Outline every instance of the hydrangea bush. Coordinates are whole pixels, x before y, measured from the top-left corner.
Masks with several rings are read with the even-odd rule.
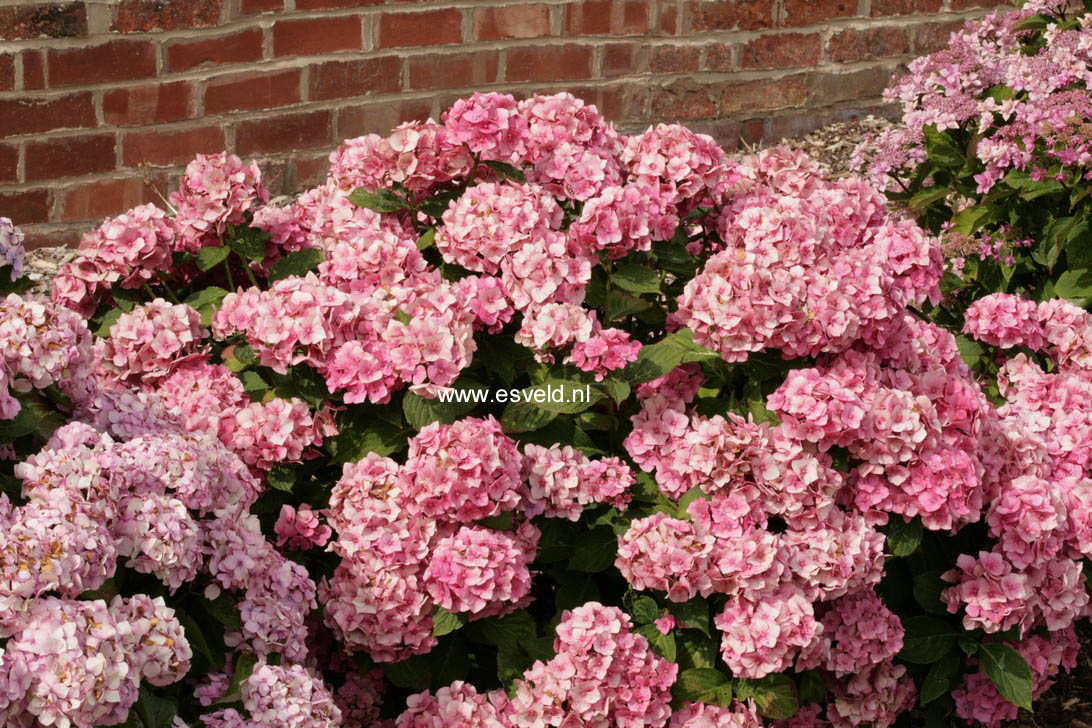
[[[888,212],[883,195],[862,178],[826,180],[808,157],[781,148],[730,161],[711,138],[665,124],[627,138],[576,97],[475,94],[434,120],[348,141],[332,154],[329,180],[283,205],[270,201],[257,167],[227,153],[196,158],[165,209],[142,205],[88,233],[46,300],[9,295],[0,325],[5,463],[0,518],[0,715],[11,725],[245,728],[618,726],[625,728],[892,726],[899,719],[942,726],[952,716],[993,726],[1014,715],[1076,661],[1075,622],[1089,614],[1083,559],[1092,553],[1092,412],[1089,315],[1064,301],[985,298],[967,314],[967,333],[1009,358],[999,373],[972,368],[961,356],[956,334],[921,315],[942,300],[943,253],[933,236]]]
[[[959,312],[975,299],[994,292],[1031,291],[1037,298],[1064,297],[1086,304],[1092,302],[1092,201],[1088,194],[1092,171],[1092,13],[1092,3],[1063,0],[1016,0],[1019,9],[992,13],[952,35],[948,48],[912,61],[908,73],[886,90],[885,98],[902,106],[902,123],[861,145],[855,159],[895,201],[908,204],[924,227],[939,235],[952,265],[944,289],[961,304],[952,308]]]

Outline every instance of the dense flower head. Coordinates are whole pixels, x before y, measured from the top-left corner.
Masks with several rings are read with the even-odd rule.
[[[24,235],[21,229],[13,224],[10,218],[0,216],[0,267],[11,267],[10,277],[13,282],[22,277],[24,269],[24,257],[25,253],[23,245]]]
[[[1017,346],[1025,346],[1034,350],[1040,349],[1043,343],[1042,327],[1036,319],[1037,306],[1034,302],[1011,294],[998,293],[989,295],[974,302],[966,311],[964,331],[977,339],[1002,348],[1011,348]]]
[[[424,573],[426,588],[436,604],[454,613],[467,613],[473,618],[505,613],[518,607],[527,597],[531,586],[528,565],[535,555],[524,551],[516,534],[477,527],[462,526],[454,535],[441,539],[432,550],[428,566]]]
[[[288,504],[283,504],[274,529],[277,535],[277,545],[282,546],[286,545],[292,549],[304,550],[312,548],[325,546],[332,534],[331,528],[327,525],[321,523],[319,516],[308,504],[303,504],[297,510]]]
[[[801,648],[807,647],[823,630],[823,626],[815,620],[813,608],[802,589],[793,584],[784,584],[771,593],[731,598],[713,621],[721,634],[721,655],[734,675],[756,679],[789,668]]]
[[[505,719],[506,698],[498,690],[487,694],[479,693],[473,685],[457,680],[450,685],[439,689],[434,696],[428,691],[410,696],[407,700],[407,708],[395,721],[395,728],[447,728],[452,725],[461,728],[499,728],[509,725]]]
[[[640,135],[630,138],[621,155],[621,161],[633,179],[653,187],[665,184],[680,203],[716,189],[726,171],[724,152],[711,137],[693,132],[680,125],[657,124]]]
[[[219,425],[219,438],[248,464],[262,470],[270,470],[276,463],[300,460],[311,446],[321,444],[323,436],[320,426],[306,403],[297,399],[274,398],[268,403],[253,402],[237,411],[233,417],[221,419]]]
[[[865,724],[880,728],[888,728],[894,724],[899,715],[913,707],[918,693],[913,682],[908,678],[905,665],[896,665],[889,660],[879,664],[868,670],[857,673],[844,684],[835,684],[834,699],[827,705],[827,718],[835,728],[850,728]]]
[[[886,607],[874,591],[868,590],[841,598],[831,603],[830,608],[820,619],[823,629],[818,639],[804,649],[797,664],[797,668],[821,667],[841,677],[862,672],[893,657],[902,649],[904,630],[899,618]]]
[[[131,382],[143,382],[153,384],[170,374],[174,367],[202,354],[201,345],[208,331],[202,327],[200,313],[185,304],[173,304],[158,298],[118,317],[110,329],[109,337],[104,340],[102,356],[118,378]]]
[[[1026,627],[1031,621],[1030,603],[1032,592],[1026,575],[1018,571],[998,553],[980,552],[977,558],[966,554],[960,556],[957,561],[957,568],[944,573],[942,577],[945,581],[955,585],[946,589],[941,593],[950,613],[956,613],[962,608],[964,612],[963,622],[966,629],[980,628],[989,633],[1004,631],[1014,626]]]
[[[578,341],[573,347],[569,359],[575,366],[583,371],[595,373],[596,381],[600,381],[611,372],[624,368],[628,364],[636,360],[643,345],[638,341],[634,341],[623,329],[610,328],[599,331],[585,341]]]
[[[616,457],[593,461],[571,446],[555,445],[549,448],[539,445],[529,444],[524,447],[522,474],[527,483],[527,499],[534,509],[549,517],[566,518],[571,521],[578,520],[584,507],[593,503],[609,502],[622,505],[628,501],[628,491],[635,479],[629,468]]]
[[[179,234],[174,242],[176,250],[194,252],[209,245],[218,245],[229,225],[238,225],[269,199],[269,194],[262,183],[260,171],[256,163],[246,163],[237,156],[225,153],[199,155],[186,168],[177,191],[170,193],[171,204],[176,208],[175,223]]]
[[[603,250],[612,258],[621,258],[633,251],[648,251],[654,241],[664,241],[672,238],[679,224],[679,220],[673,198],[660,185],[643,185],[639,183],[629,183],[622,186],[606,186],[597,195],[586,200],[578,219],[572,223],[568,234],[577,238],[584,247],[595,251]]]
[[[741,703],[737,701],[727,708],[700,702],[687,703],[679,710],[673,711],[668,728],[759,728],[762,724],[753,702]]]
[[[496,93],[475,93],[469,97],[458,100],[441,117],[451,141],[464,146],[479,159],[509,163],[519,163],[527,153],[530,138],[527,120],[520,112],[518,104],[511,95]]]

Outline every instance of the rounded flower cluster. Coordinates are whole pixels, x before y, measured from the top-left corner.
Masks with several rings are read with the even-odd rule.
[[[117,378],[128,382],[153,384],[170,374],[173,368],[201,355],[201,342],[208,332],[201,325],[200,313],[185,304],[172,304],[162,299],[156,299],[119,316],[110,329],[109,336],[103,342],[102,358]]]
[[[237,156],[225,153],[199,155],[186,168],[177,191],[171,194],[170,200],[176,211],[174,222],[177,230],[177,238],[174,242],[176,250],[194,252],[203,247],[219,244],[229,226],[241,224],[269,199],[269,194],[262,183],[260,171],[256,163],[245,163]]]

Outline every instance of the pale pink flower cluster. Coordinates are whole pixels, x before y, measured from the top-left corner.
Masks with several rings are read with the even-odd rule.
[[[507,699],[501,691],[494,691],[487,694],[479,693],[473,685],[460,680],[440,689],[433,695],[427,691],[410,696],[407,700],[407,709],[399,715],[395,723],[395,728],[446,728],[453,726],[472,728],[508,728],[511,724],[506,718]]]
[[[457,100],[442,116],[442,120],[452,142],[465,146],[477,159],[510,163],[519,163],[526,157],[530,139],[527,119],[520,112],[518,104],[511,95],[495,93],[475,93],[469,97]]]
[[[964,332],[979,340],[997,347],[1006,348],[1024,346],[1038,351],[1043,345],[1043,331],[1036,317],[1037,306],[1035,302],[1011,294],[995,293],[978,300],[969,306],[965,314]]]
[[[840,677],[856,674],[892,658],[902,649],[904,630],[898,617],[888,609],[873,591],[864,591],[832,601],[829,609],[820,619],[823,628],[820,638],[804,649],[797,663],[797,669],[820,667]]]
[[[652,243],[671,239],[679,223],[674,197],[667,188],[659,185],[644,185],[632,182],[622,186],[605,186],[597,195],[586,200],[578,219],[572,223],[569,234],[577,238],[584,247],[593,250],[603,250],[612,258],[621,258],[633,251],[646,251],[652,248]]]
[[[896,665],[889,660],[880,663],[868,670],[855,674],[844,683],[836,683],[833,688],[834,697],[827,707],[827,718],[834,728],[852,728],[868,724],[874,728],[888,728],[894,724],[899,715],[913,707],[917,697],[917,691],[913,681],[908,677],[906,666]]]
[[[679,301],[678,320],[693,330],[696,342],[720,353],[727,361],[745,361],[752,352],[779,348],[785,358],[843,351],[859,339],[879,337],[904,308],[930,297],[938,301],[943,266],[940,248],[910,221],[895,222],[885,215],[880,195],[859,180],[845,179],[834,182],[819,181],[804,193],[785,195],[760,186],[734,199],[721,210],[717,229],[725,250],[709,259],[702,271],[688,283]],[[743,167],[762,164],[762,156],[783,153],[775,149],[743,162]]]
[[[203,723],[210,728],[342,728],[342,712],[321,677],[300,665],[281,666],[259,663],[241,686],[241,699],[249,718],[244,718],[234,707],[201,716]]]
[[[430,596],[436,604],[450,612],[467,613],[475,617],[483,617],[493,613],[502,614],[528,602],[531,578],[525,544],[521,544],[517,534],[478,527],[463,526],[453,535],[442,538],[435,544],[423,576]]]
[[[155,205],[145,204],[133,208],[120,216],[106,220],[99,228],[82,236],[75,259],[61,266],[52,284],[52,297],[57,301],[84,314],[90,314],[115,285],[128,289],[139,288],[147,282],[155,279],[158,272],[165,272],[171,266],[171,254],[176,235],[176,223]]]
[[[267,403],[253,402],[226,416],[220,417],[218,431],[219,439],[248,464],[260,470],[270,470],[276,463],[299,461],[311,447],[322,444],[324,434],[321,422],[317,421],[307,404],[295,398],[289,399],[275,398]]]
[[[23,276],[25,251],[23,246],[24,234],[21,229],[13,224],[10,218],[0,216],[0,267],[6,266],[11,268],[10,278],[14,282]]]
[[[624,368],[628,364],[637,360],[642,344],[638,341],[632,340],[628,332],[615,328],[602,329],[586,340],[576,342],[571,351],[568,360],[583,371],[594,373],[597,381],[602,381],[608,373]]]
[[[332,534],[332,529],[321,522],[319,513],[311,509],[309,505],[305,503],[297,509],[288,504],[283,504],[274,528],[277,538],[278,547],[287,545],[290,549],[305,550],[316,546],[321,547],[326,545]]]
[[[634,181],[655,188],[665,184],[677,201],[681,202],[713,192],[718,188],[727,169],[724,151],[710,136],[693,132],[681,125],[658,124],[639,135],[630,138],[621,154],[621,161]]]
[[[687,703],[679,710],[673,712],[667,728],[760,728],[763,724],[752,701],[741,703],[737,701],[727,708],[700,702]]]
[[[175,209],[175,223],[178,233],[174,243],[175,249],[192,253],[203,247],[222,245],[221,241],[230,226],[242,225],[262,205],[268,201],[269,195],[261,181],[261,173],[256,163],[245,163],[238,157],[224,152],[210,155],[198,155],[185,169],[178,190],[171,193],[170,200]]]
[[[121,315],[110,328],[109,336],[102,341],[101,355],[113,376],[130,384],[146,384],[151,386],[170,374],[173,369],[189,360],[203,356],[202,340],[207,336],[208,330],[202,327],[200,313],[185,304],[171,304],[160,297]]]
[[[375,669],[369,672],[357,670],[348,672],[344,683],[335,690],[334,697],[335,702],[341,711],[343,728],[386,728],[387,724],[379,720],[379,710],[386,684],[381,670]]]
[[[714,623],[721,633],[721,655],[734,675],[746,678],[761,678],[771,673],[783,671],[791,667],[799,650],[810,645],[823,630],[823,626],[815,620],[812,604],[800,587],[793,584],[783,584],[775,590],[758,595],[741,595],[730,598],[723,610],[714,618]]]
[[[524,447],[523,462],[523,477],[527,483],[527,497],[533,509],[553,518],[565,518],[571,521],[577,521],[584,507],[593,503],[606,502],[623,509],[629,500],[629,491],[635,480],[628,466],[616,457],[592,460],[570,445],[546,447],[529,443]]]

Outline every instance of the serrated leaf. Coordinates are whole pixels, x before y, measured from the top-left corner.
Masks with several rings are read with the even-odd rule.
[[[922,609],[928,613],[940,616],[948,613],[944,604],[941,600],[941,592],[946,585],[940,578],[941,572],[935,570],[925,572],[915,575],[914,579],[913,594],[915,600]]]
[[[608,377],[603,380],[602,385],[612,399],[619,405],[623,402],[631,395],[631,388],[628,383],[618,378],[612,377]]]
[[[609,275],[612,284],[623,290],[636,294],[659,293],[661,281],[656,272],[643,266],[635,264],[626,264]]]
[[[948,693],[951,687],[951,681],[957,676],[961,663],[958,651],[951,651],[943,658],[932,665],[922,682],[919,694],[919,705],[923,707],[935,700]]]
[[[962,631],[946,621],[930,616],[915,616],[904,620],[903,625],[905,630],[904,645],[898,656],[905,661],[917,664],[930,664],[940,659],[951,650]]]
[[[270,283],[292,276],[304,277],[308,272],[315,271],[324,260],[323,252],[316,248],[308,248],[291,253],[275,262],[270,271],[268,278]]]
[[[929,187],[917,193],[909,200],[908,204],[911,209],[918,211],[922,210],[937,201],[945,199],[952,192],[948,187],[938,186]]]
[[[636,624],[641,625],[647,625],[652,623],[661,616],[661,611],[655,600],[647,596],[641,596],[634,601],[631,611],[633,617]]]
[[[1017,707],[1032,711],[1033,685],[1030,667],[1022,655],[1010,646],[999,643],[982,643],[978,653],[978,658],[988,676],[994,684],[1001,696]]]
[[[267,481],[269,485],[275,489],[285,492],[291,492],[295,484],[296,474],[293,469],[286,465],[282,464],[276,464],[267,474]]]
[[[502,178],[507,178],[522,184],[526,184],[526,177],[522,170],[510,164],[497,161],[487,160],[482,162]]]
[[[211,600],[204,600],[202,604],[205,610],[224,626],[229,631],[239,631],[242,626],[242,620],[238,609],[235,605],[234,601],[225,594],[222,594],[215,599]]]
[[[648,641],[651,648],[662,657],[670,662],[676,662],[676,643],[673,633],[662,634],[654,624],[647,624],[637,628],[636,633],[644,637]]]
[[[691,329],[682,329],[653,344],[643,347],[639,353],[637,360],[628,365],[623,372],[624,377],[631,385],[653,380],[668,374],[681,364],[686,355],[700,349],[694,343]]]
[[[923,530],[920,520],[916,517],[908,522],[897,516],[892,516],[884,530],[886,537],[886,542],[889,552],[896,557],[906,557],[913,553],[920,546],[923,536]]]
[[[236,345],[225,350],[223,354],[224,366],[233,372],[239,373],[256,362],[258,358],[256,353],[250,345],[245,343]]]
[[[224,262],[232,250],[225,246],[216,246],[214,247],[204,247],[197,251],[195,262],[196,266],[203,271],[207,271]]]
[[[460,392],[466,392],[469,396],[483,391],[480,385],[473,383],[458,384],[451,388],[452,401],[443,402],[439,397],[432,399],[427,399],[411,392],[406,393],[403,400],[403,410],[406,420],[417,431],[436,421],[446,424],[453,423],[474,409],[478,403],[468,396],[469,401],[455,401],[455,393]]]
[[[580,382],[568,380],[551,379],[520,391],[520,399],[546,411],[562,414],[576,414],[584,411],[603,398],[604,394],[600,387]]]
[[[225,695],[213,704],[225,704],[241,701],[241,684],[248,680],[257,664],[258,660],[256,656],[250,653],[239,653],[236,658],[232,677]]]
[[[608,527],[602,526],[591,529],[583,534],[576,545],[569,563],[570,569],[580,572],[595,573],[608,569],[615,561],[617,549],[617,538],[613,530]]]
[[[173,701],[162,697],[153,692],[150,686],[146,684],[142,684],[139,689],[139,697],[134,709],[146,728],[171,728],[177,711],[177,704]]]
[[[709,668],[691,668],[680,673],[672,691],[673,697],[680,701],[713,703],[716,699],[716,690],[725,685],[731,685],[727,675],[715,669]]]
[[[231,228],[226,239],[227,245],[245,260],[250,261],[261,261],[265,256],[268,243],[271,239],[271,235],[263,230],[256,228],[246,226]]]
[[[432,616],[433,626],[433,636],[438,637],[451,633],[460,628],[467,623],[468,619],[466,614],[458,614],[450,612],[441,606],[435,605]]]
[[[961,167],[965,161],[963,152],[953,140],[947,131],[939,131],[936,126],[931,124],[923,128],[923,132],[927,153],[930,161],[948,167]]]
[[[525,610],[518,610],[510,614],[502,617],[491,617],[473,622],[474,633],[479,635],[489,644],[500,646],[507,644],[525,644],[536,637],[536,629],[533,617]]]
[[[398,211],[407,208],[407,202],[389,190],[384,189],[376,192],[370,192],[363,188],[359,188],[348,196],[349,201],[358,207],[369,209],[381,213],[389,213]]]
[[[957,347],[962,358],[969,367],[974,368],[981,362],[985,350],[981,344],[974,340],[964,335],[960,335],[956,337]]]
[[[817,670],[808,670],[800,674],[799,683],[799,699],[802,704],[823,704],[826,702],[828,690],[825,682]]]
[[[793,717],[799,708],[799,696],[795,682],[787,674],[775,673],[756,680],[739,680],[736,685],[736,692],[740,700],[753,699],[761,715],[776,720],[783,720]]]
[[[106,312],[102,318],[99,325],[94,334],[99,337],[104,338],[108,337],[112,327],[124,312],[119,308],[114,308]]]
[[[511,434],[535,431],[547,425],[557,417],[559,413],[541,408],[533,404],[521,401],[508,404],[503,411],[501,418],[502,430],[506,433]]]
[[[1082,307],[1087,306],[1092,300],[1092,271],[1086,269],[1067,270],[1055,280],[1053,288],[1053,295],[1064,298]]]
[[[422,251],[433,246],[435,241],[436,231],[436,227],[429,227],[418,239],[416,245],[417,249]]]
[[[558,579],[559,586],[555,596],[555,605],[558,612],[583,605],[590,601],[599,600],[599,591],[597,583],[597,577],[589,573],[568,572]]]
[[[675,618],[678,625],[684,628],[698,630],[706,636],[710,636],[709,606],[707,601],[702,597],[685,602],[669,602],[666,608],[671,615]]]
[[[612,290],[607,294],[603,309],[603,318],[605,322],[611,322],[622,317],[639,313],[651,307],[652,303],[644,299],[619,291]]]

